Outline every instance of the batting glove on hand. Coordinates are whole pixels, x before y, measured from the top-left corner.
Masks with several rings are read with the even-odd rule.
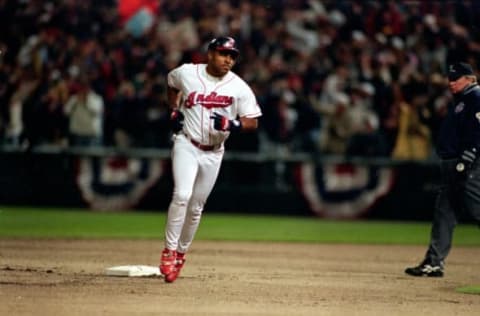
[[[176,133],[183,129],[184,121],[184,117],[183,113],[178,110],[173,110],[171,113],[170,118],[171,128],[174,133]]]
[[[242,126],[241,121],[237,120],[229,120],[228,118],[217,113],[213,113],[212,117],[210,118],[214,120],[214,127],[216,130],[225,131],[237,131],[241,130]]]

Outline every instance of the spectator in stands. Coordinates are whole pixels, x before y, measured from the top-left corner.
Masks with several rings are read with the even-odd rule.
[[[69,144],[73,146],[99,146],[103,144],[103,122],[104,102],[103,97],[97,94],[91,87],[89,79],[85,76],[82,76],[79,83],[78,91],[69,98],[64,109],[69,121]]]
[[[427,125],[423,124],[420,118],[420,109],[426,101],[421,95],[411,89],[405,89],[403,94],[405,100],[399,103],[398,132],[394,149],[392,153],[392,158],[401,159],[424,160],[430,157],[432,148],[430,131]]]
[[[124,81],[119,86],[118,92],[110,106],[110,117],[113,130],[113,145],[123,148],[128,147],[133,147],[135,144],[136,113],[139,103],[134,84],[130,81]]]
[[[288,84],[287,75],[284,73],[279,73],[271,83],[272,87],[272,93],[263,100],[263,106],[262,111],[268,113],[269,119],[264,123],[265,125],[264,129],[266,137],[264,141],[267,151],[290,152],[290,147],[289,146],[292,139],[297,115],[295,108],[292,105],[295,100],[295,94],[289,89]]]
[[[16,73],[11,74],[10,79],[12,83],[12,94],[9,101],[8,112],[8,123],[5,135],[6,136],[5,143],[16,146],[22,145],[29,146],[29,141],[32,142],[34,137],[28,137],[34,134],[34,123],[28,119],[32,117],[27,114],[32,112],[35,93],[38,89],[40,85],[40,80],[30,65],[26,65],[16,70]]]
[[[452,98],[451,94],[445,88],[446,81],[443,76],[435,72],[429,77],[429,85],[426,104],[420,109],[419,115],[421,122],[426,125],[431,133],[432,144],[437,143],[438,139],[437,138],[441,123],[448,111],[448,105]]]
[[[45,108],[40,105],[41,100],[47,100],[54,83],[48,80],[54,71],[59,71],[68,83],[70,96],[75,93],[72,81],[75,74],[90,72],[92,87],[105,103],[104,113],[108,128],[105,135],[108,144],[113,144],[112,130],[117,129],[112,114],[122,81],[132,82],[135,95],[150,105],[135,107],[139,128],[146,129],[153,112],[147,91],[149,85],[160,84],[168,71],[182,62],[191,51],[198,51],[197,46],[213,36],[234,34],[243,48],[248,63],[238,63],[236,71],[257,89],[256,94],[260,102],[280,93],[273,84],[279,73],[293,74],[304,89],[294,91],[296,101],[289,106],[297,112],[299,122],[309,124],[311,128],[294,128],[285,142],[285,147],[315,150],[312,146],[297,146],[291,143],[318,134],[318,122],[306,120],[305,112],[321,117],[318,107],[331,103],[330,96],[338,92],[348,93],[354,83],[367,81],[373,85],[372,108],[379,118],[379,132],[386,140],[389,153],[393,152],[398,128],[399,102],[396,83],[404,84],[423,73],[443,73],[449,60],[479,60],[480,36],[470,31],[480,28],[478,20],[479,8],[472,2],[438,2],[372,1],[326,2],[322,1],[272,2],[267,6],[262,2],[249,0],[238,2],[191,2],[165,1],[148,7],[154,18],[143,32],[134,34],[127,27],[128,22],[119,16],[117,1],[55,1],[50,0],[41,5],[36,1],[0,1],[0,10],[4,31],[0,36],[1,68],[8,70],[0,92],[4,134],[11,141],[17,137],[20,130],[32,144],[36,144],[35,110]],[[27,65],[31,66],[41,83],[24,103],[18,103],[17,93],[22,85],[15,76]],[[431,102],[441,103],[442,97],[441,89],[427,89],[420,93]],[[272,111],[272,116],[265,114],[261,128],[275,126],[278,112]],[[149,143],[142,140],[149,133],[139,133],[133,146]],[[259,144],[260,150],[267,147]]]
[[[40,123],[36,124],[36,130],[38,134],[36,144],[48,144],[62,146],[62,147],[68,145],[67,132],[67,120],[64,114],[64,108],[69,96],[68,88],[59,71],[53,71],[49,79],[50,80],[46,94],[37,101],[36,112],[34,113],[36,121]]]
[[[331,96],[332,100],[331,106],[323,112],[322,139],[319,139],[321,151],[328,154],[343,155],[346,153],[347,145],[352,134],[350,118],[349,113],[351,105],[351,101],[347,94],[343,92],[337,92],[336,94]]]
[[[372,108],[372,98],[374,94],[374,86],[367,82],[363,82],[353,86],[350,92],[351,98],[351,108],[347,112],[349,125],[351,130],[351,135],[347,142],[346,155],[350,156],[379,157],[388,155],[384,137],[380,132],[379,125],[379,119],[377,113]]]

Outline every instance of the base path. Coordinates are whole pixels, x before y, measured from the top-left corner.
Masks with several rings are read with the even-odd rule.
[[[166,284],[161,277],[112,277],[105,274],[106,267],[126,265],[157,265],[163,244],[162,240],[46,240],[0,239],[0,315],[70,315],[193,315],[197,316],[236,315],[248,316],[265,315],[433,315],[478,315],[480,308],[480,295],[455,293],[455,288],[467,285],[480,285],[480,247],[454,247],[448,259],[445,278],[412,278],[403,273],[404,267],[420,262],[426,247],[412,246],[279,243],[215,242],[194,241],[181,276],[175,283]]]

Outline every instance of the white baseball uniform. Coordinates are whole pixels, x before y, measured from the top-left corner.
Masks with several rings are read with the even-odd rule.
[[[238,117],[257,118],[262,114],[253,92],[244,80],[231,71],[221,78],[213,77],[206,72],[206,64],[183,64],[168,73],[168,85],[180,91],[181,95],[180,109],[185,117],[183,130],[175,135],[174,144],[172,152],[172,162],[174,185],[172,200],[169,207],[165,234],[166,242],[166,248],[180,252],[185,253],[190,245],[198,228],[204,205],[217,179],[224,152],[224,143],[230,133],[214,129],[212,115],[217,113],[230,119],[234,119]]]

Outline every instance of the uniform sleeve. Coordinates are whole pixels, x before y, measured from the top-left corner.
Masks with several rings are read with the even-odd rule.
[[[238,113],[240,117],[252,118],[256,118],[261,116],[262,114],[261,110],[259,106],[256,98],[251,88],[245,83],[244,86],[244,92],[241,96],[239,100],[239,106]]]
[[[176,68],[174,69],[168,73],[167,78],[167,83],[169,87],[172,87],[178,89],[179,85],[178,72],[179,74],[178,68]]]
[[[167,75],[167,83],[169,87],[176,88],[177,90],[181,90],[182,82],[181,77],[183,72],[185,72],[188,64],[184,64],[170,71]]]

